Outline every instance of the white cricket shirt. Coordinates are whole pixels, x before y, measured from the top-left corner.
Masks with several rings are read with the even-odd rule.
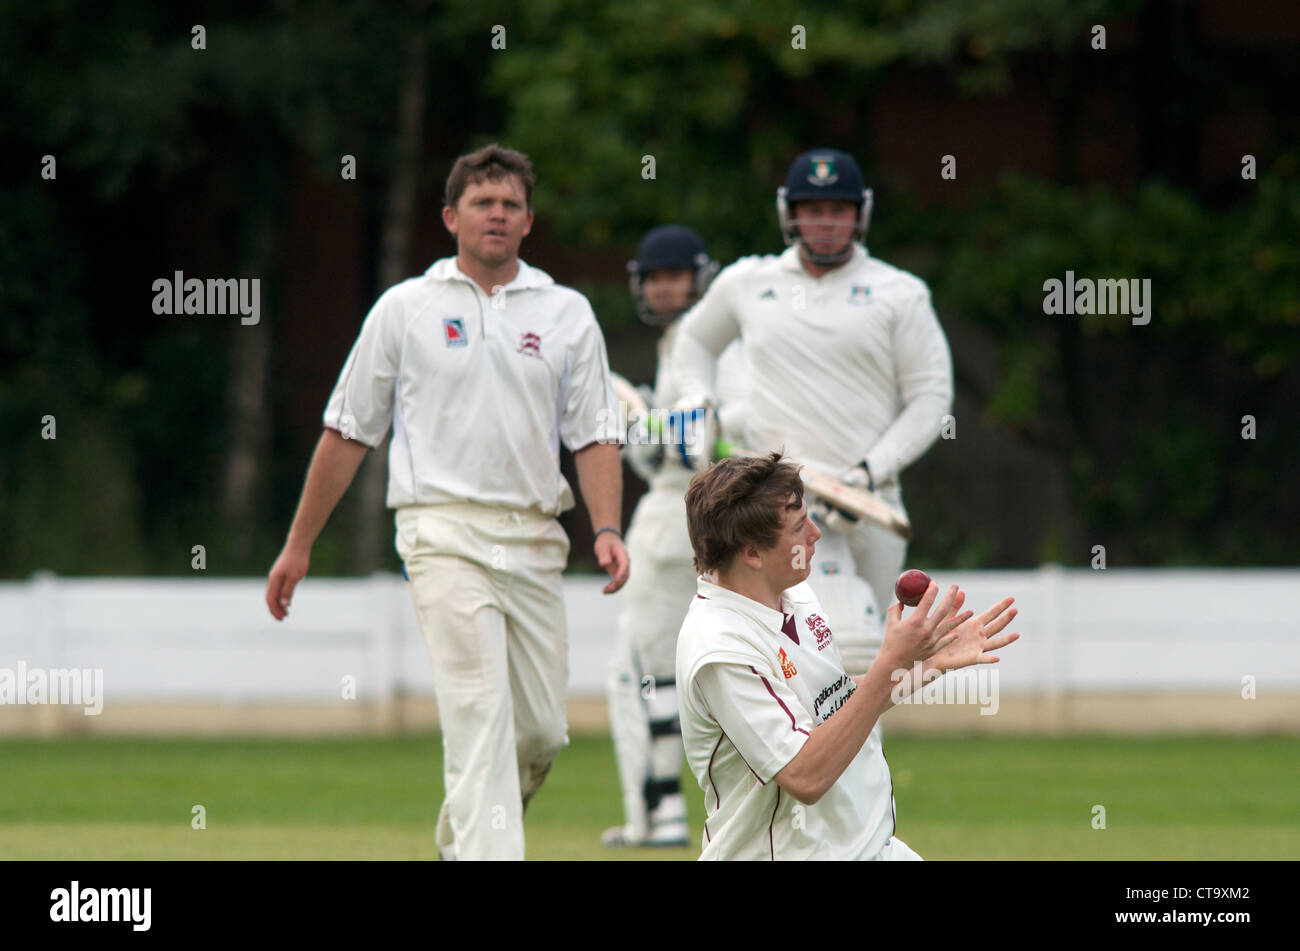
[[[704,792],[707,817],[701,859],[870,859],[879,853],[895,830],[894,803],[890,773],[875,730],[832,788],[813,806],[802,805],[773,780],[794,757],[817,725],[833,715],[857,687],[844,671],[824,611],[806,582],[783,592],[781,613],[702,578],[679,635],[676,675],[683,738],[689,766]]]
[[[732,340],[742,337],[746,376],[750,383],[744,442],[756,452],[782,448],[794,458],[838,474],[866,459],[878,485],[893,479],[938,438],[943,416],[950,412],[953,396],[951,355],[924,281],[868,255],[863,245],[855,244],[850,261],[816,279],[803,268],[795,245],[780,255],[745,256],[721,272],[692,310],[683,316],[672,357],[683,393],[709,395],[714,392],[714,360]]]
[[[469,500],[558,514],[574,505],[573,492],[559,470],[559,442],[575,451],[599,440],[618,442],[617,409],[603,337],[586,297],[520,260],[517,276],[492,298],[458,268],[455,257],[438,260],[422,275],[397,284],[382,295],[367,316],[324,412],[323,424],[374,448],[392,425],[387,502],[389,508]]]

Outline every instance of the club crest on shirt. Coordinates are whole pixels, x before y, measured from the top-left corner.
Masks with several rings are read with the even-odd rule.
[[[848,300],[850,304],[859,305],[864,305],[869,302],[870,292],[870,287],[863,285],[853,285]]]
[[[787,680],[797,675],[797,670],[786,654],[783,648],[779,648],[779,658],[783,675]]]
[[[467,347],[468,339],[462,318],[443,318],[445,341],[446,347]]]
[[[831,643],[832,637],[832,633],[828,625],[824,619],[816,614],[808,615],[806,623],[816,636],[818,651],[823,650]]]
[[[523,332],[521,336],[521,342],[517,352],[527,355],[536,357],[540,357],[540,335],[530,332]]]

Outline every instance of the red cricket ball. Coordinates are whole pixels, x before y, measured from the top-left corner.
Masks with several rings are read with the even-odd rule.
[[[908,606],[915,607],[924,595],[930,584],[931,580],[927,574],[917,569],[911,569],[902,573],[896,581],[895,593],[900,602]]]

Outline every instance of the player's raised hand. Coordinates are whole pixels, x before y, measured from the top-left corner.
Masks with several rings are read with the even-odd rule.
[[[957,613],[964,601],[965,596],[956,585],[952,585],[940,601],[938,585],[932,581],[919,602],[906,619],[902,618],[903,605],[897,601],[888,609],[886,630],[881,654],[892,654],[892,661],[902,667],[908,667],[915,661],[925,660],[944,648],[953,636],[953,629],[959,625],[963,616]],[[971,612],[966,612],[964,616],[969,617]]]
[[[602,589],[604,594],[611,594],[620,589],[628,579],[630,570],[630,559],[621,539],[613,533],[602,533],[596,539],[594,548],[598,563],[611,577],[611,581]]]
[[[290,549],[286,546],[270,570],[265,596],[265,601],[272,616],[278,620],[283,620],[287,615],[290,602],[296,585],[307,575],[309,564],[309,553]]]
[[[979,664],[995,664],[1000,660],[993,652],[1012,643],[1020,637],[1018,633],[1001,634],[1019,612],[1011,608],[1014,598],[1006,597],[979,615],[971,617],[960,624],[947,635],[941,648],[929,658],[929,663],[939,670],[948,671]]]
[[[939,617],[936,610],[935,615],[937,622],[933,636],[927,646],[927,653],[920,659],[925,660],[939,652],[955,638],[955,630],[975,615],[972,610],[961,611],[966,597],[965,592],[958,589],[957,593],[950,610],[946,616]]]

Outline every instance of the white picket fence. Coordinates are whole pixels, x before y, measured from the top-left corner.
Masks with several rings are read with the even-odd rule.
[[[289,620],[276,623],[264,607],[262,579],[92,579],[39,576],[25,582],[0,582],[0,669],[102,669],[106,705],[118,700],[337,701],[343,677],[354,677],[359,701],[433,692],[430,663],[402,577],[379,575],[363,579],[309,578],[298,587]],[[1066,570],[1050,566],[1030,571],[946,572],[935,577],[941,584],[958,583],[968,592],[968,605],[984,606],[1009,593],[1018,597],[1020,642],[1005,652],[999,669],[1002,691],[1127,693],[1196,690],[1240,695],[1244,678],[1252,678],[1260,692],[1300,690],[1300,570]],[[571,697],[602,695],[620,597],[601,595],[601,579],[575,576],[564,582],[570,632]]]

